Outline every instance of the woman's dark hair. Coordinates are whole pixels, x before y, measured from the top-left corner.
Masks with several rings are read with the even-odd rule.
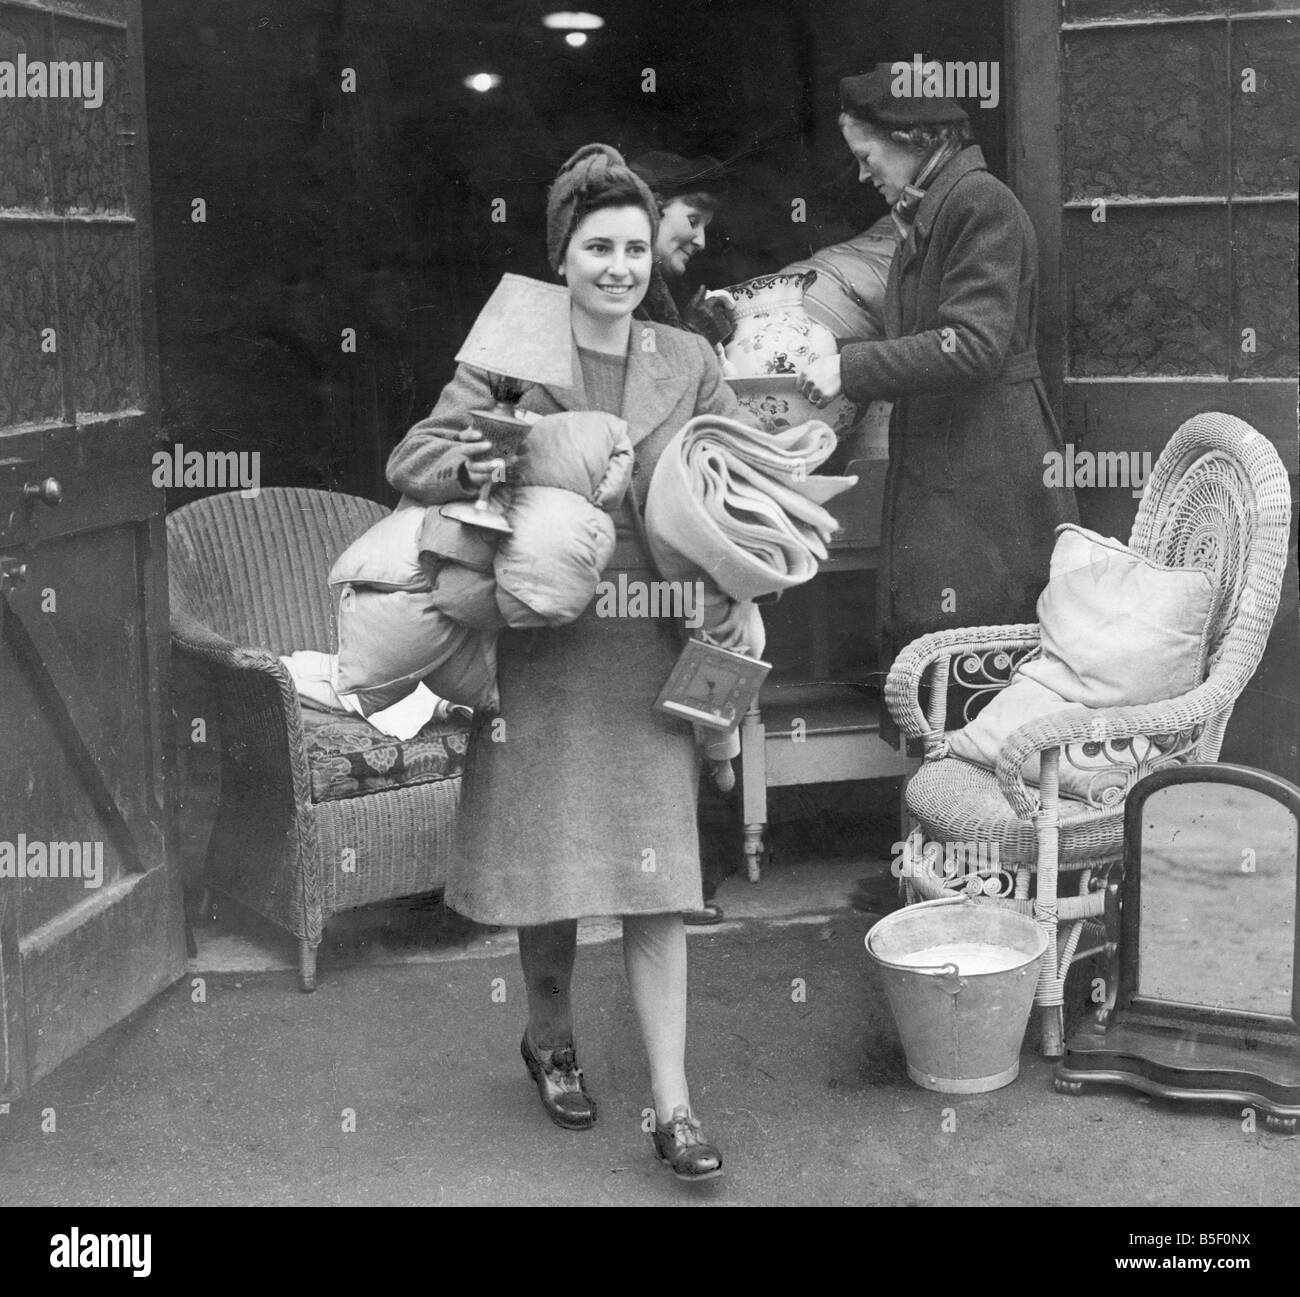
[[[968,122],[960,122],[918,126],[902,129],[888,129],[875,122],[847,111],[840,111],[839,120],[841,125],[847,121],[890,139],[895,142],[928,153],[942,145],[950,143],[963,147],[974,143],[974,137]]]
[[[579,148],[560,169],[547,194],[547,256],[552,269],[558,271],[563,261],[568,243],[576,226],[591,213],[607,208],[636,206],[645,212],[650,228],[650,243],[656,238],[659,216],[657,203],[649,187],[627,165],[621,153],[606,144],[592,143]]]
[[[609,208],[632,206],[645,210],[653,232],[657,219],[657,213],[650,212],[645,205],[644,192],[630,176],[614,176],[590,187],[581,192],[576,203],[573,218],[573,229],[592,212]]]

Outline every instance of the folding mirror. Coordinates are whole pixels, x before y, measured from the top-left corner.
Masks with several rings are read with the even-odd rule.
[[[1119,932],[1118,948],[1112,941],[1102,1007],[1069,1041],[1054,1084],[1061,1093],[1078,1093],[1085,1083],[1116,1082],[1171,1099],[1235,1101],[1264,1113],[1269,1127],[1294,1132],[1300,1112],[1300,990],[1297,922],[1298,845],[1300,841],[1300,788],[1280,778],[1245,767],[1217,764],[1175,767],[1153,773],[1137,783],[1127,797],[1124,874],[1108,896],[1108,933]]]

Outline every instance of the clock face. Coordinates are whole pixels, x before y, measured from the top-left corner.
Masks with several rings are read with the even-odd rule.
[[[691,640],[683,651],[658,701],[661,709],[712,727],[727,730],[733,728],[757,696],[760,686],[770,668],[769,664],[707,644],[699,640]]]
[[[721,664],[702,662],[684,684],[683,700],[691,705],[723,715],[735,716],[734,699],[744,680],[740,673]]]

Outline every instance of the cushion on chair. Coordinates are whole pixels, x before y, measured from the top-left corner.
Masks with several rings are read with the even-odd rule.
[[[1032,863],[1038,858],[1034,823],[1018,819],[1009,806],[992,771],[958,759],[947,758],[924,763],[906,786],[906,799],[909,810],[923,826],[928,839],[954,844],[980,844],[986,862],[997,869]],[[1063,866],[1075,861],[1118,858],[1123,842],[1123,803],[1106,810],[1093,809],[1076,800],[1062,799],[1060,805],[1059,860]]]
[[[430,722],[411,739],[402,742],[383,734],[361,718],[306,709],[301,713],[314,802],[343,799],[377,792],[386,788],[435,782],[460,775],[468,743],[468,728],[462,723],[444,721]]]
[[[1051,578],[1037,604],[1042,646],[1040,652],[1019,666],[1006,689],[1000,691],[971,724],[948,735],[951,755],[993,770],[1007,738],[1019,726],[1057,712],[1158,702],[1186,693],[1204,679],[1208,632],[1218,595],[1208,574],[1200,569],[1170,568],[1152,562],[1118,541],[1067,523],[1060,528],[1051,563]],[[1060,761],[1060,792],[1066,796],[1088,800],[1127,782],[1123,771],[1105,772],[1113,757],[1070,744]],[[1037,754],[1024,764],[1025,779],[1036,784],[1040,772]],[[1136,761],[1131,748],[1120,764]]]
[[[1071,524],[1061,525],[1051,561],[1050,579],[1036,607],[1041,630],[1041,655],[1021,664],[1020,674],[1050,689],[1068,701],[1090,707],[1113,707],[1155,702],[1179,696],[1200,684],[1204,677],[1209,627],[1215,607],[1216,590],[1210,575],[1202,569],[1170,567],[1154,563],[1122,543]]]

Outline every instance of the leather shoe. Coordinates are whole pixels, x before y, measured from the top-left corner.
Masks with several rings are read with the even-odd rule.
[[[709,901],[699,910],[688,911],[683,914],[683,919],[686,924],[694,926],[709,926],[721,923],[724,918],[723,909],[715,902]]]
[[[682,1104],[674,1110],[668,1123],[657,1123],[651,1137],[656,1158],[670,1168],[680,1181],[698,1182],[719,1177],[723,1174],[721,1153],[704,1136],[699,1122],[691,1114],[688,1108]]]
[[[595,1099],[587,1092],[581,1068],[577,1065],[574,1047],[570,1045],[552,1050],[538,1051],[532,1047],[526,1030],[521,1042],[521,1055],[536,1086],[544,1109],[554,1123],[567,1130],[582,1130],[591,1128],[596,1118]]]

